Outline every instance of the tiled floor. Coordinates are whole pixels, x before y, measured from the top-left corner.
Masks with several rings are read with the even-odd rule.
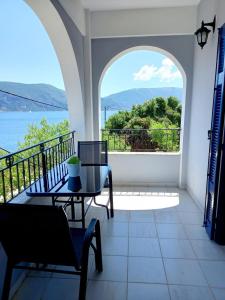
[[[225,248],[210,241],[201,225],[203,218],[202,213],[185,191],[174,188],[161,188],[143,187],[137,188],[117,187],[114,193],[115,215],[113,219],[107,220],[105,210],[101,208],[92,207],[87,217],[87,222],[94,216],[100,219],[101,225],[103,256],[103,265],[104,271],[100,274],[95,272],[93,254],[90,255],[89,277],[87,291],[87,300],[174,300],[225,300]],[[12,300],[73,300],[77,299],[79,284],[79,279],[75,276],[56,274],[30,273]],[[104,202],[106,196],[102,195],[97,200]]]

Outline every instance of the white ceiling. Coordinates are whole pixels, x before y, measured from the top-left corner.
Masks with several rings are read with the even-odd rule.
[[[112,10],[129,9],[146,8],[167,7],[178,7],[187,6],[198,5],[201,0],[81,0],[82,3],[84,7],[93,11],[104,10]]]

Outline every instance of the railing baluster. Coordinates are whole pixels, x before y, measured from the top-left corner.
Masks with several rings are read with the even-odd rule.
[[[5,182],[4,169],[1,173],[2,181],[2,185],[3,195],[3,199],[5,203],[6,201],[6,193],[5,186]]]
[[[17,181],[17,185],[18,191],[20,194],[20,182],[19,169],[19,164],[16,164],[16,169]]]
[[[171,151],[179,151],[180,145],[180,128],[152,128],[150,129],[102,129],[101,134],[102,140],[107,140],[108,142],[109,151],[142,151],[155,152],[162,151],[166,152]]]

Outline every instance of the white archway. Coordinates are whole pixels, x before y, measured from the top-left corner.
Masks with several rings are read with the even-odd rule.
[[[98,93],[99,109],[100,107],[100,100],[101,102],[100,95],[101,88],[103,77],[104,79],[105,74],[112,64],[120,58],[128,53],[140,50],[147,50],[157,52],[164,55],[172,60],[180,72],[182,76],[183,82],[183,100],[185,104],[186,86],[187,79],[186,74],[181,64],[180,63],[172,54],[165,50],[164,49],[151,46],[146,46],[142,45],[144,46],[138,46],[130,48],[127,49],[121,52],[117,55],[112,58],[105,66],[101,74],[98,86]],[[184,107],[181,108],[184,109]]]
[[[142,45],[144,46],[138,46],[129,48],[119,53],[112,58],[105,66],[101,74],[98,85],[98,112],[100,117],[101,115],[101,89],[102,81],[104,77],[106,72],[110,67],[113,63],[123,56],[131,52],[137,51],[140,50],[145,50],[157,52],[171,59],[176,66],[180,72],[182,76],[183,82],[182,105],[182,106],[181,129],[183,129],[185,125],[185,111],[186,101],[187,77],[185,72],[184,69],[181,64],[176,58],[176,57],[169,52],[161,48],[150,46]],[[184,188],[185,182],[184,178],[186,177],[186,169],[184,166],[184,162],[186,158],[185,159],[183,153],[184,141],[184,137],[183,130],[181,130],[180,140],[180,159],[179,186]],[[100,133],[100,127],[101,122],[99,122],[99,135]]]
[[[76,130],[78,139],[85,139],[85,127],[84,106],[84,102],[82,96],[81,84],[78,69],[78,67],[74,51],[69,37],[63,22],[54,6],[51,1],[41,0],[25,0],[27,4],[31,7],[38,17],[45,28],[47,32],[55,50],[60,65],[65,87],[67,98],[71,129]]]

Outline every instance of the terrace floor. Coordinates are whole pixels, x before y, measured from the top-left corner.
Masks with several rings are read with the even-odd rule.
[[[114,192],[115,215],[113,219],[107,220],[105,209],[93,207],[89,210],[87,218],[96,217],[101,220],[101,228],[103,255],[103,272],[99,274],[95,272],[93,253],[90,254],[89,277],[87,289],[87,300],[93,299],[104,300],[168,300],[197,300],[201,299],[208,300],[214,299],[219,300],[225,299],[225,247],[217,245],[209,240],[202,225],[203,214],[186,191],[174,188],[146,187],[115,187]],[[30,272],[13,298],[13,300],[73,300],[78,298],[79,277],[68,275],[43,273],[39,272]],[[106,195],[97,198],[104,202]]]

